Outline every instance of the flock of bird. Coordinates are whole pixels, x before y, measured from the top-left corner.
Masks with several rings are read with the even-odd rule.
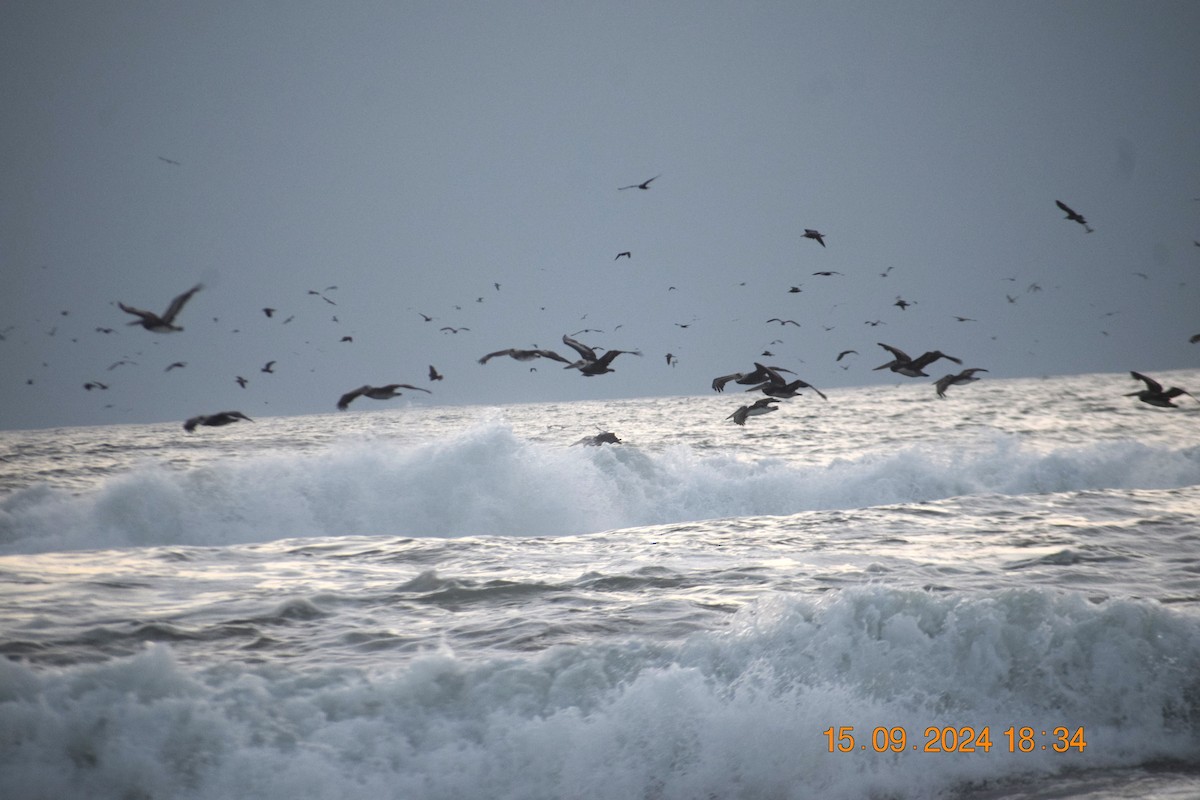
[[[781,402],[801,395],[801,390],[810,390],[826,401],[828,396],[787,369],[756,362],[751,370],[718,376],[712,380],[712,389],[719,393],[731,382],[764,396],[750,403],[741,405],[725,418],[743,426],[749,418],[777,411]],[[494,358],[507,357],[522,363],[545,359],[563,364],[562,370],[575,370],[587,378],[613,372],[614,359],[625,354],[641,357],[641,351],[593,347],[572,337],[588,330],[562,335],[562,343],[575,352],[574,360],[553,350],[541,348],[509,348],[490,352],[477,359],[482,366]],[[160,314],[117,302],[120,310],[137,318],[127,323],[153,333],[178,333],[184,328],[175,322],[190,299],[205,287],[198,283],[172,299],[165,311]],[[930,377],[925,369],[942,359],[961,366],[962,360],[934,348],[914,358],[897,347],[881,342],[877,343],[892,359],[874,368],[910,378]],[[406,383],[391,383],[379,386],[365,384],[340,395],[335,408],[344,412],[359,396],[381,401],[403,395],[401,390],[431,393],[429,389]],[[1146,388],[1126,394],[1155,407],[1175,407],[1174,399],[1190,393],[1178,387],[1166,388],[1145,374],[1131,372],[1132,377],[1143,382]],[[232,410],[190,417],[182,425],[189,434],[199,427],[215,427],[252,419],[239,411]],[[971,367],[933,380],[937,397],[944,398],[948,389],[979,380],[978,374],[989,371],[983,367]],[[1056,204],[1066,215],[1066,219],[1082,225],[1088,234],[1094,231],[1084,217],[1057,199]],[[619,439],[609,431],[575,442],[579,444],[620,443]],[[825,233],[806,227],[800,235],[827,248]],[[636,189],[646,191],[659,175],[641,182],[622,186],[618,190]],[[103,390],[109,387],[98,381],[88,381],[83,388]],[[428,378],[432,382],[445,378],[430,364]],[[903,311],[913,304],[899,297],[894,304]],[[766,321],[799,326],[795,320],[775,318]],[[457,333],[470,328],[443,326],[442,332]],[[322,292],[308,290],[331,305],[337,304]],[[850,349],[839,352],[837,362],[858,351]],[[261,372],[273,373],[274,360],[263,365]],[[835,270],[813,273],[822,276],[841,275]],[[184,367],[185,362],[174,362],[165,369]],[[630,251],[621,251],[616,258],[631,258]],[[668,352],[667,365],[674,366],[676,358]],[[244,388],[248,381],[240,375],[235,380]],[[263,308],[268,319],[277,309]],[[956,317],[960,321],[974,321],[966,317]],[[427,323],[434,318],[421,314]],[[353,341],[352,337],[344,336],[341,341]],[[1190,341],[1200,342],[1200,333]],[[800,292],[795,285],[790,291]]]

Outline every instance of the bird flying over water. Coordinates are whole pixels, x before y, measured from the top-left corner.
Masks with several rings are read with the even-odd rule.
[[[238,411],[224,411],[209,415],[199,415],[186,420],[183,425],[185,431],[190,433],[198,426],[208,426],[213,427],[222,426],[242,420],[254,422],[253,420]]]
[[[643,354],[639,351],[631,351],[616,349],[608,350],[601,356],[597,355],[594,349],[577,341],[564,333],[562,341],[579,353],[580,359],[567,365],[564,369],[577,368],[583,375],[588,377],[607,373],[614,371],[609,366],[618,355],[625,353],[638,356]]]
[[[138,320],[131,321],[128,325],[140,325],[149,332],[164,333],[183,331],[183,328],[173,324],[175,318],[192,295],[204,287],[198,284],[187,291],[174,298],[166,310],[161,316],[154,313],[135,308],[118,301],[118,307],[124,312],[138,316]]]
[[[478,359],[478,363],[485,364],[494,357],[507,356],[519,361],[529,361],[539,358],[547,358],[567,364],[570,364],[569,360],[553,351],[539,348],[527,349],[510,348],[493,352]]]
[[[910,357],[899,349],[883,343],[876,343],[880,346],[892,353],[895,359],[873,369],[888,369],[899,374],[911,377],[928,377],[922,369],[942,357],[961,365],[961,360],[938,351],[929,351],[914,359]]]
[[[766,366],[758,362],[754,362],[755,369],[748,372],[738,372],[714,378],[711,385],[715,392],[723,392],[726,384],[731,381],[748,386],[772,380],[772,374],[777,378],[779,383],[783,383],[782,378],[779,378],[778,373],[785,372],[789,374],[794,374],[789,370],[780,367]]]
[[[743,405],[725,419],[732,419],[736,425],[744,425],[747,418],[772,412],[777,410],[776,404],[780,402],[779,399],[771,397],[764,397],[749,405]]]
[[[1125,394],[1124,396],[1135,396],[1141,401],[1157,407],[1178,407],[1171,400],[1181,395],[1186,395],[1197,399],[1188,392],[1178,387],[1172,387],[1165,390],[1159,382],[1147,376],[1131,370],[1131,377],[1145,382],[1146,388],[1139,391]]]
[[[1083,225],[1087,233],[1095,231],[1087,223],[1085,218],[1065,204],[1062,201],[1056,200],[1056,205],[1067,214],[1065,218]]]
[[[953,385],[962,385],[979,379],[974,377],[974,373],[989,371],[982,368],[969,368],[956,374],[948,374],[939,379],[935,383],[936,390],[938,398],[944,398],[946,390]]]
[[[803,235],[804,238],[812,239],[818,242],[822,247],[826,247],[823,236],[825,235],[814,229],[805,229]]]
[[[351,402],[359,396],[364,396],[374,399],[389,399],[403,394],[397,390],[401,388],[432,393],[427,389],[406,384],[389,384],[381,387],[375,387],[368,385],[364,385],[341,396],[337,403],[338,410],[347,410]]]
[[[647,190],[650,188],[649,184],[653,181],[657,179],[657,177],[661,177],[661,175],[657,175],[639,184],[634,184],[621,187],[618,187],[618,190],[622,190],[634,188],[642,190]]]

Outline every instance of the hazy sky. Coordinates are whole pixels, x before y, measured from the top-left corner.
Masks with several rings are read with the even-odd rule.
[[[433,389],[413,403],[495,403],[711,393],[711,378],[768,361],[823,389],[908,381],[921,391],[956,365],[938,361],[924,380],[871,369],[889,360],[879,341],[915,354],[939,348],[994,378],[1195,367],[1200,361],[1200,237],[1200,2],[1180,2],[286,2],[16,2],[0,4],[0,270],[0,428],[178,420],[230,408],[263,416],[332,411],[340,394],[361,384],[410,383]],[[640,349],[645,356],[619,355],[612,374],[588,378],[548,361],[476,360],[492,350],[535,345],[575,356],[560,338],[575,337],[598,348]],[[193,284],[204,283],[177,319],[185,331],[161,336],[131,326],[116,301],[159,312]],[[357,401],[350,413],[409,403],[409,398]],[[1084,214],[1095,233],[1063,218],[1055,199]],[[827,248],[801,236],[806,227],[825,233]],[[617,190],[660,174],[649,190]],[[428,382],[431,363],[446,379]]]

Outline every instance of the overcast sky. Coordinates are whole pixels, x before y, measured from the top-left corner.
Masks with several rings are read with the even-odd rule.
[[[912,354],[938,348],[997,378],[1200,366],[1200,239],[1200,2],[1180,2],[287,2],[17,2],[0,4],[0,270],[0,428],[167,421],[230,408],[264,416],[333,411],[340,394],[362,384],[409,383],[433,389],[413,403],[495,403],[711,393],[711,378],[764,362],[789,368],[820,389],[909,382],[921,388],[956,365],[938,361],[923,380],[872,369],[890,359],[878,341]],[[493,350],[542,346],[574,358],[563,333],[596,347],[643,351],[617,357],[614,373],[590,378],[549,361],[476,360]],[[176,320],[184,332],[158,335],[132,326],[116,302],[158,312],[195,283],[204,284]],[[351,414],[410,402],[408,398],[355,401]],[[1082,213],[1095,232],[1064,218],[1056,199]],[[806,227],[822,231],[827,247],[801,236]],[[659,175],[648,190],[617,189]],[[431,384],[429,364],[446,377]]]

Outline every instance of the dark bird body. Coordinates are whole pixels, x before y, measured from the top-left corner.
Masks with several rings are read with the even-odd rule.
[[[977,372],[987,372],[988,370],[981,368],[970,368],[955,374],[948,374],[939,379],[935,383],[936,391],[938,398],[944,398],[946,390],[951,386],[956,385],[961,385],[978,380],[980,380],[973,375]]]
[[[129,325],[140,325],[149,332],[164,333],[183,331],[183,328],[173,324],[175,319],[191,296],[202,288],[202,284],[198,284],[194,287],[174,298],[168,308],[161,316],[154,313],[135,308],[118,302],[119,308],[124,312],[138,316],[138,320],[131,321]]]
[[[1076,222],[1084,227],[1087,233],[1091,233],[1094,229],[1089,226],[1083,216],[1076,212],[1061,201],[1055,200],[1056,204],[1066,215],[1066,219]]]
[[[779,398],[765,397],[755,401],[753,404],[741,406],[725,419],[732,419],[736,425],[744,425],[747,418],[772,412],[777,410],[776,404],[780,402]]]
[[[186,420],[183,425],[185,431],[190,433],[198,426],[218,427],[243,420],[253,422],[253,420],[238,411],[224,411],[209,415],[199,415]]]
[[[662,175],[656,175],[655,177],[648,179],[642,183],[618,187],[618,190],[622,190],[636,188],[642,190],[647,190],[651,187],[648,185]]]
[[[594,349],[577,341],[564,333],[563,343],[574,349],[580,355],[580,359],[567,365],[564,369],[577,369],[585,376],[593,376],[613,372],[610,366],[613,360],[620,354],[642,355],[640,351],[631,351],[616,349],[608,350],[601,356],[596,353]]]
[[[1145,382],[1146,388],[1136,392],[1128,393],[1124,396],[1135,396],[1141,401],[1157,407],[1178,407],[1171,400],[1181,395],[1187,395],[1194,398],[1190,393],[1178,387],[1172,387],[1165,390],[1158,381],[1135,371],[1131,371],[1131,377]]]
[[[910,357],[899,349],[883,343],[877,344],[892,353],[895,359],[873,369],[888,369],[899,374],[911,377],[929,377],[923,370],[928,365],[941,358],[945,358],[958,364],[962,363],[960,359],[945,354],[940,351],[929,351],[914,359]]]
[[[397,390],[401,388],[431,393],[429,390],[407,384],[389,384],[379,387],[365,385],[346,393],[339,398],[337,405],[338,410],[347,410],[351,402],[359,396],[364,396],[374,399],[389,399],[403,394]]]
[[[822,247],[826,247],[823,236],[819,231],[812,229],[805,229],[803,235],[804,238],[812,239],[818,242]]]

